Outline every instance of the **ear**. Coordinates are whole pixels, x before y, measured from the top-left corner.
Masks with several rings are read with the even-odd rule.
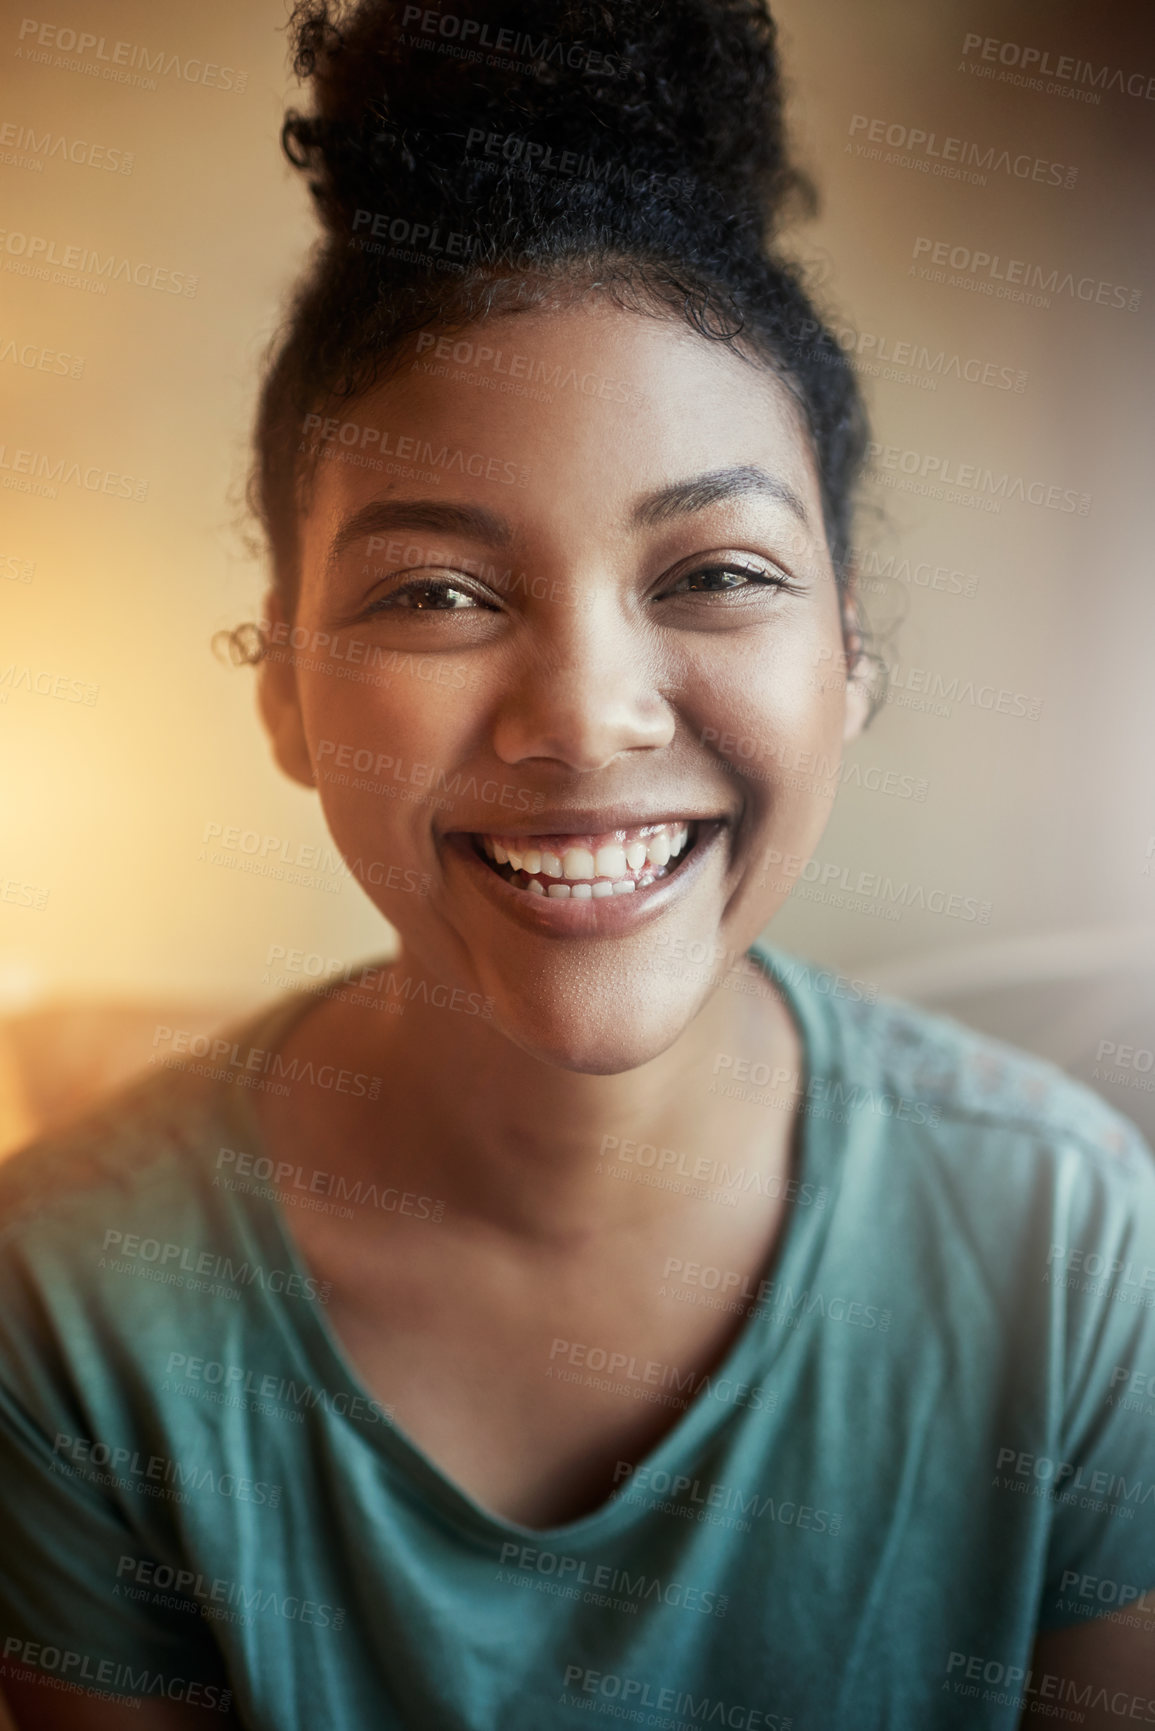
[[[867,654],[853,573],[849,572],[842,596],[841,607],[846,669],[844,743],[849,744],[860,736],[869,720],[871,709],[870,658]]]
[[[303,726],[293,654],[287,645],[289,634],[285,631],[286,647],[270,651],[267,646],[258,666],[258,705],[262,720],[269,736],[276,762],[289,778],[308,788],[316,787],[316,779]],[[283,604],[275,591],[270,591],[266,598],[266,641],[273,626],[287,624]]]

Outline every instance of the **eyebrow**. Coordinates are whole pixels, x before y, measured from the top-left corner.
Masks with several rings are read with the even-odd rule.
[[[509,547],[515,536],[509,521],[483,506],[429,499],[396,499],[374,501],[345,518],[331,541],[328,558],[332,565],[349,547],[364,538],[396,529],[462,535],[494,546]],[[659,489],[638,500],[630,515],[635,528],[652,528],[678,516],[691,514],[727,500],[740,497],[759,497],[783,504],[808,528],[810,522],[803,502],[792,487],[758,466],[742,465],[703,473]]]
[[[482,506],[462,504],[433,499],[378,500],[361,508],[342,521],[329,547],[329,563],[334,563],[347,548],[365,537],[394,530],[413,530],[464,536],[498,546],[507,546],[513,541],[513,531],[507,520]]]
[[[745,465],[708,472],[668,486],[646,496],[635,506],[632,515],[635,526],[654,527],[674,517],[689,514],[730,499],[744,496],[766,498],[784,505],[809,528],[809,521],[805,507],[799,495],[786,483],[757,466]]]

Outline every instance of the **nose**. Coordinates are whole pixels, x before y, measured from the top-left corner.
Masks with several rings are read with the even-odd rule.
[[[551,602],[556,614],[548,630],[522,644],[518,668],[504,688],[493,731],[493,747],[500,760],[512,766],[533,759],[550,759],[576,771],[599,770],[624,751],[659,749],[673,741],[676,723],[674,711],[658,686],[655,655],[642,622],[632,623],[612,597],[591,597],[583,607]]]

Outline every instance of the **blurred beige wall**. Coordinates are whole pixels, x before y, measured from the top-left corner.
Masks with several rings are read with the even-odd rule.
[[[887,0],[779,0],[796,139],[825,196],[821,218],[794,237],[844,335],[865,357],[879,455],[859,534],[869,604],[880,626],[895,621],[893,698],[857,747],[816,867],[772,928],[779,943],[859,973],[982,938],[1155,925],[1155,592],[1150,563],[1155,33],[1147,7]],[[264,581],[238,530],[249,416],[260,356],[312,232],[305,194],[278,157],[277,130],[291,92],[279,0],[188,6],[97,1],[2,15],[0,424],[0,1011],[63,995],[260,998],[273,944],[348,959],[387,947],[381,922],[346,872],[326,869],[313,889],[209,863],[205,835],[234,825],[289,849],[329,846],[315,801],[274,772],[257,727],[251,673],[222,666],[208,650],[213,632],[256,615]],[[101,278],[72,248],[127,262],[133,281]],[[28,475],[63,464],[59,483]]]

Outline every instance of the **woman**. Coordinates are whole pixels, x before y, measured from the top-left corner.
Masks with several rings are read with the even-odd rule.
[[[277,763],[318,795],[344,860],[402,937],[401,956],[274,1007],[197,1054],[178,1030],[158,1030],[158,1073],[5,1169],[0,1404],[7,1543],[0,1565],[4,1686],[20,1726],[186,1726],[215,1714],[249,1727],[547,1727],[603,1716],[648,1725],[936,1727],[1154,1718],[1155,1430],[1135,1389],[1155,1350],[1155,1178],[1138,1133],[1051,1067],[754,944],[819,842],[842,748],[868,720],[871,669],[845,558],[865,425],[850,370],[771,241],[795,179],[784,156],[773,26],[754,0],[507,6],[459,15],[365,1],[348,13],[308,4],[294,16],[298,70],[314,81],[315,113],[286,121],[285,148],[308,175],[326,231],[264,385],[255,494],[274,562],[266,623],[247,638]]]

